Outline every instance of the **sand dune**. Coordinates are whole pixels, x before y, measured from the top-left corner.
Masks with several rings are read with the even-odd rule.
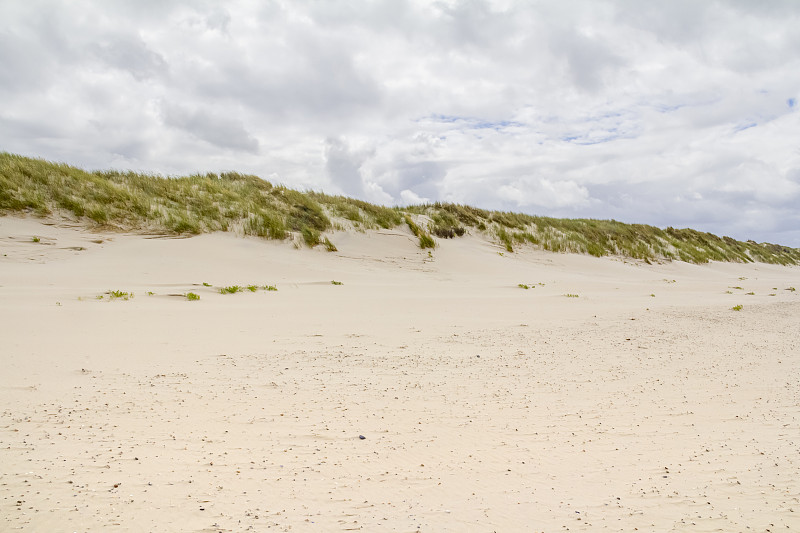
[[[475,237],[442,241],[430,258],[406,230],[334,234],[337,254],[220,233],[183,239],[89,231],[35,220],[0,217],[0,530],[51,531],[633,531],[800,531],[800,295],[800,268],[757,264],[653,264],[527,250],[512,254]],[[276,285],[278,290],[219,294],[219,288],[236,284]],[[134,297],[110,299],[107,290],[134,293]]]

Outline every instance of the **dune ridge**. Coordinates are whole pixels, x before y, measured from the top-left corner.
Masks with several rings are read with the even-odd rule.
[[[85,225],[148,232],[191,234],[224,231],[279,240],[294,239],[298,246],[322,246],[333,252],[338,246],[330,240],[332,231],[390,229],[406,224],[416,236],[421,248],[434,248],[439,241],[471,234],[502,245],[509,253],[521,247],[598,256],[623,256],[647,261],[678,260],[694,263],[717,261],[793,264],[800,262],[800,250],[776,244],[737,240],[691,229],[659,228],[642,224],[626,224],[612,220],[560,219],[516,213],[492,211],[462,205],[442,203],[394,208],[370,204],[361,200],[315,192],[300,192],[256,177],[235,172],[197,174],[185,177],[169,177],[117,171],[86,171],[72,166],[1,152],[0,157],[0,213],[33,213],[41,217],[66,216]]]

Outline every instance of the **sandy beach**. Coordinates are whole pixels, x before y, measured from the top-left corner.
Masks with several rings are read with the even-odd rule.
[[[800,268],[753,263],[659,264],[521,249],[513,254],[474,235],[443,241],[429,256],[407,229],[333,233],[334,253],[223,233],[184,238],[104,232],[29,218],[0,217],[0,529],[4,531],[479,531],[800,531],[800,292]],[[220,287],[252,284],[257,290],[220,295]]]

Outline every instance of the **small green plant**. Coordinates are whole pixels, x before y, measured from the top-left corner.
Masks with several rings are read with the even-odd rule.
[[[740,286],[734,286],[730,287],[730,288],[738,290],[742,290],[744,289]]]
[[[793,287],[789,287],[786,289],[784,289],[791,292],[795,292],[796,289]]]
[[[343,285],[343,282],[333,280],[332,282],[331,280],[331,284],[334,285]]]
[[[520,283],[518,285],[519,288],[526,289],[526,290],[530,289],[530,286],[526,284]]]
[[[578,294],[568,293],[564,295],[569,298],[578,298],[579,296]]]
[[[102,295],[98,295],[97,294],[96,299],[101,300],[103,300],[104,296]]]
[[[232,285],[234,286],[223,287],[219,289],[220,294],[235,294],[235,293],[243,291],[243,288],[237,285]]]
[[[776,296],[776,293],[770,293],[769,296]]]
[[[32,242],[37,243],[41,242],[40,241],[40,238],[38,236],[34,236],[32,239]]]
[[[262,288],[266,291],[276,291],[278,290],[276,286],[274,285],[266,285]]]
[[[186,296],[187,300],[192,301],[196,301],[200,299],[200,296],[197,294],[192,292],[188,292],[185,296]]]
[[[740,277],[737,279],[741,280],[745,280],[749,278],[745,277]]]
[[[750,292],[746,293],[746,295],[755,295],[755,293],[753,292]]]
[[[334,244],[330,241],[328,237],[324,237],[323,243],[325,247],[328,252],[337,252],[338,250]]]
[[[652,293],[651,292],[650,297],[655,297],[655,295],[656,294]]]
[[[153,296],[154,294],[155,293],[151,291],[147,291],[146,295],[147,294],[149,296]]]
[[[211,287],[211,284],[207,283],[208,282],[204,282],[201,284],[205,287]]]
[[[743,306],[739,304],[740,305],[736,305],[731,308],[734,311],[741,311],[743,308]]]
[[[256,285],[252,285],[252,284],[245,287],[251,292],[255,292],[260,288]]]
[[[733,292],[729,290],[727,290],[726,289],[725,294],[733,294]]]
[[[120,298],[126,301],[134,297],[134,293],[127,292],[118,290],[111,291],[107,291],[108,296],[112,300]]]

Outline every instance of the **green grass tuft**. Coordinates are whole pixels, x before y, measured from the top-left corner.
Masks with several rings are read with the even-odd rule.
[[[526,289],[530,289],[530,286],[526,284],[520,283],[518,285],[519,288]]]
[[[117,290],[111,290],[106,292],[111,300],[118,299],[122,299],[126,301],[134,297],[134,292],[128,292]],[[101,298],[102,300],[102,295]]]
[[[243,291],[243,288],[237,285],[231,285],[233,286],[223,287],[219,289],[220,294],[235,294],[235,293]]]
[[[731,308],[734,311],[741,311],[743,308],[743,306],[741,305],[736,305]]]
[[[334,285],[343,285],[343,282],[333,280],[332,282],[331,280],[331,284]]]
[[[200,296],[195,293],[191,292],[189,292],[185,295],[188,301],[196,301],[200,299]]]
[[[435,248],[435,242],[431,236],[424,230],[413,221],[410,215],[406,215],[404,218],[407,225],[415,236],[419,238],[419,247],[422,249],[431,248]]]
[[[338,250],[336,246],[330,241],[328,237],[325,237],[323,243],[325,247],[328,252],[337,252]]]

